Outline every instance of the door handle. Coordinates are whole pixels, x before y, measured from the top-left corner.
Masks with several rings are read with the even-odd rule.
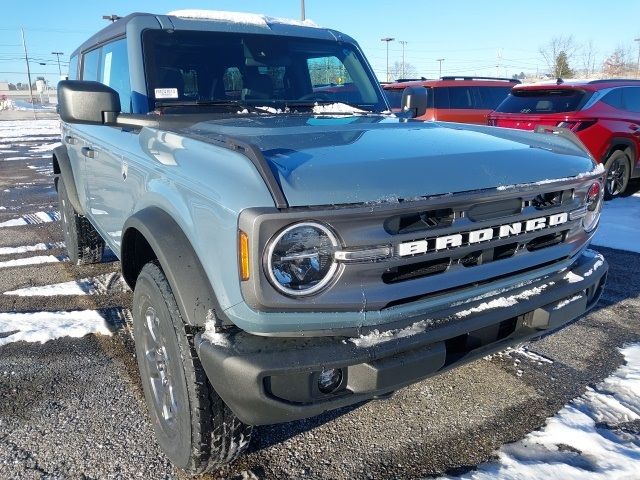
[[[96,151],[91,148],[87,147],[83,147],[81,150],[82,155],[89,158],[95,158],[96,152]]]
[[[75,137],[67,135],[64,139],[67,144],[74,145],[77,143],[77,139]]]

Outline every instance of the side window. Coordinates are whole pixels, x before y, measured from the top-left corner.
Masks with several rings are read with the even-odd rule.
[[[124,113],[131,113],[131,91],[129,73],[126,38],[102,46],[99,81],[117,91],[120,97],[121,108]]]
[[[494,110],[507,97],[511,90],[511,87],[488,87],[477,87],[479,95],[479,100],[477,106],[477,108]]]
[[[472,89],[469,87],[450,87],[449,91],[450,109],[470,109],[474,106]]]
[[[624,87],[622,92],[625,110],[633,112],[640,112],[640,88],[636,87]]]
[[[436,87],[433,89],[434,93],[434,100],[435,108],[440,109],[446,109],[450,108],[449,93],[449,87]]]
[[[73,80],[77,80],[78,78],[78,57],[77,55],[70,58],[68,74],[68,79]]]
[[[608,93],[603,97],[601,101],[615,108],[620,109],[624,109],[623,101],[622,96],[622,88],[616,88]]]
[[[99,48],[83,54],[82,80],[98,81],[99,79],[98,75],[99,73],[100,55],[101,49]]]

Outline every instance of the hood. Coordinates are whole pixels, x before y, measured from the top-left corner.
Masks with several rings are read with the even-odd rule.
[[[316,117],[302,115],[238,116],[231,118],[195,123],[173,129],[176,133],[204,140],[225,135],[254,144],[261,150],[280,185],[290,206],[307,206],[392,201],[457,192],[480,190],[577,176],[593,169],[595,165],[587,152],[580,145],[558,135],[542,134],[472,125],[411,121],[381,116]]]

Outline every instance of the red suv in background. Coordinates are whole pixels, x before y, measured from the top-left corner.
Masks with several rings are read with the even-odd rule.
[[[607,171],[605,189],[605,194],[608,199],[624,193],[630,179],[640,176],[640,80],[609,79],[581,82],[564,82],[560,80],[554,84],[540,84],[515,87],[509,96],[489,116],[488,125],[529,130],[535,129],[537,125],[569,128],[578,136],[598,162],[603,163]]]
[[[407,87],[423,86],[428,90],[426,114],[418,118],[422,120],[433,120],[465,123],[486,124],[488,114],[498,106],[507,96],[514,85],[519,84],[520,80],[488,77],[443,77],[439,80],[400,80],[394,83],[382,84],[393,111],[399,111],[401,107],[402,92]]]

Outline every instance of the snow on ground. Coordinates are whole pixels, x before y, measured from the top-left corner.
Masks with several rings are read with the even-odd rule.
[[[51,143],[48,143],[34,147],[29,150],[30,153],[43,153],[52,151],[57,147],[62,145],[61,142],[55,142]]]
[[[48,263],[56,263],[67,260],[67,258],[63,256],[62,257],[58,257],[51,255],[45,256],[37,256],[17,259],[5,261],[0,261],[0,269],[18,267],[30,265],[36,265]]]
[[[128,286],[122,277],[119,273],[112,273],[98,276],[94,278],[85,278],[79,280],[41,286],[33,286],[4,292],[3,295],[28,296],[56,296],[97,295],[109,292],[125,292],[129,290]]]
[[[459,477],[442,477],[447,479],[474,480],[544,480],[553,479],[576,480],[640,479],[640,436],[637,429],[626,429],[624,423],[640,421],[640,344],[634,344],[621,349],[627,363],[601,383],[567,405],[553,417],[547,420],[545,427],[529,434],[521,441],[503,446],[497,453],[498,461],[482,464],[475,470]]]
[[[60,216],[59,212],[55,211],[46,212],[42,211],[31,214],[27,214],[17,218],[5,221],[6,222],[0,222],[0,228],[7,227],[30,225],[45,223],[47,223],[60,220]]]
[[[63,337],[82,337],[91,333],[106,335],[112,335],[106,321],[97,311],[86,310],[84,311],[17,313],[0,313],[0,346],[19,341],[36,342],[44,343],[51,340]]]
[[[625,198],[619,198],[605,202],[599,228],[592,242],[595,245],[640,253],[640,192]]]
[[[33,245],[13,247],[0,247],[0,255],[11,255],[31,252],[38,251],[43,251],[60,248],[64,248],[65,245],[64,242],[55,242],[51,243],[40,243]]]
[[[0,140],[10,138],[14,138],[20,141],[24,141],[31,136],[38,135],[50,135],[59,137],[60,133],[60,122],[56,119],[52,119],[48,120],[40,120],[36,121],[30,120],[6,121],[0,122]],[[39,138],[35,138],[37,141]]]
[[[11,99],[5,102],[5,109],[10,110],[24,111],[47,112],[54,112],[56,108],[56,104],[33,104],[27,101],[18,99]]]

